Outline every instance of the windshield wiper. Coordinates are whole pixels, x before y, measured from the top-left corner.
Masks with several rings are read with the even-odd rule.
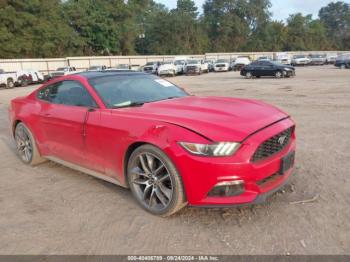
[[[120,108],[132,107],[136,107],[144,105],[144,102],[131,102],[131,103],[123,105],[118,106],[114,106],[111,108],[115,109]]]

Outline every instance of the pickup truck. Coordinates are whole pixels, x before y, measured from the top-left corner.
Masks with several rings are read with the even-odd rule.
[[[19,85],[21,81],[20,78],[17,73],[5,73],[4,70],[0,69],[0,86],[5,86],[5,88],[13,88],[16,86],[14,85]]]
[[[53,72],[49,73],[49,77],[50,79],[58,77],[72,74],[76,73],[76,71],[75,67],[74,67],[66,66],[68,67],[63,67],[57,68],[57,70]]]
[[[202,60],[188,60],[186,65],[185,70],[186,75],[193,74],[197,74],[199,75],[203,73],[203,72],[207,73],[209,72],[208,63],[207,63]]]

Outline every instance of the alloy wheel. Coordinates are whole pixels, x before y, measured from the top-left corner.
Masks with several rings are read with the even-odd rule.
[[[252,78],[252,73],[251,72],[247,72],[246,75],[247,80],[248,79]]]
[[[131,176],[131,180],[132,186],[135,192],[137,197],[143,206],[151,210],[158,211],[162,211],[168,207],[172,199],[174,187],[169,171],[165,165],[158,157],[153,154],[148,152],[144,152],[139,154],[133,164],[129,170],[129,175]]]
[[[15,139],[19,155],[24,162],[26,163],[30,163],[32,159],[33,155],[33,146],[28,131],[22,126],[24,125],[20,125],[16,128],[15,135]]]
[[[281,78],[282,77],[282,73],[279,71],[278,70],[275,74],[276,79],[277,78]]]

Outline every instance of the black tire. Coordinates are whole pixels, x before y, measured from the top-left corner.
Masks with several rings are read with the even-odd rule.
[[[346,65],[345,64],[341,64],[343,65],[340,65],[340,69],[346,69]]]
[[[6,88],[10,89],[14,88],[15,84],[12,78],[11,78],[7,79],[7,81]]]
[[[28,84],[29,84],[27,79],[23,79],[21,82],[20,86],[23,87],[28,86]]]
[[[26,164],[33,166],[46,162],[46,159],[45,159],[41,157],[36,144],[34,137],[29,129],[24,123],[20,122],[21,123],[18,123],[15,129],[14,137],[16,142],[17,152],[21,160]]]
[[[279,79],[282,78],[283,78],[283,72],[279,70],[275,72],[275,78]]]
[[[132,193],[140,206],[147,211],[154,215],[165,217],[169,216],[177,212],[181,209],[186,206],[186,202],[182,180],[175,166],[169,158],[163,151],[156,147],[148,144],[146,144],[137,148],[131,155],[128,162],[127,173],[127,179]]]

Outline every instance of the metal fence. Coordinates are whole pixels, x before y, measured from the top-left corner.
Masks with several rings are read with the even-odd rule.
[[[18,70],[25,70],[31,69],[40,71],[44,73],[48,73],[57,69],[58,67],[71,66],[75,67],[78,71],[87,69],[91,66],[104,65],[108,67],[114,67],[118,64],[124,64],[144,66],[147,62],[172,60],[176,57],[182,57],[204,59],[218,59],[223,58],[228,59],[232,59],[239,56],[248,56],[254,60],[261,56],[275,57],[277,53],[275,52],[239,52],[237,53],[208,53],[201,55],[168,55],[146,56],[125,56],[81,57],[54,58],[34,59],[0,59],[0,69],[2,69],[6,72],[14,72]],[[345,52],[341,51],[331,51],[327,52],[323,51],[309,51],[307,52],[287,52],[291,56],[298,54],[303,54],[308,55],[314,53],[341,54]]]

